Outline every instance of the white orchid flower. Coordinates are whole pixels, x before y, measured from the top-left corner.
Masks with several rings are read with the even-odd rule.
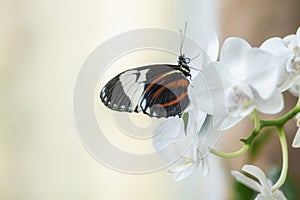
[[[242,171],[243,171],[257,179],[258,180],[255,180],[235,170],[231,171],[232,175],[234,176],[237,181],[241,183],[255,191],[259,193],[255,200],[286,200],[286,198],[283,193],[279,190],[272,192],[271,188],[272,186],[272,182],[268,179],[267,178],[264,173],[261,169],[255,166],[251,165],[244,165],[242,169]]]
[[[208,69],[216,69],[219,76],[214,75],[211,77],[216,83],[218,78],[221,79],[221,86],[217,84],[208,89],[208,92],[203,91],[205,85],[199,76],[195,78],[194,82],[196,95],[200,96],[197,103],[200,105],[200,109],[210,114],[214,114],[216,110],[222,112],[223,108],[225,114],[218,118],[224,119],[221,129],[224,130],[230,128],[235,125],[248,115],[255,109],[268,114],[272,114],[280,112],[283,107],[283,99],[282,95],[276,86],[278,79],[278,69],[273,55],[257,48],[252,48],[244,39],[233,37],[225,41],[221,50],[220,61],[209,64]],[[215,98],[219,103],[215,105],[212,105],[211,98]],[[222,98],[225,103],[224,107],[215,108],[221,104]],[[209,77],[212,73],[208,73]]]
[[[179,181],[184,179],[195,172],[198,167],[202,168],[203,175],[207,174],[209,170],[207,156],[209,153],[209,146],[215,145],[218,138],[217,131],[213,130],[211,116],[207,117],[207,114],[199,110],[197,98],[199,97],[195,90],[198,86],[194,85],[194,79],[192,79],[188,90],[190,101],[190,107],[186,110],[188,118],[187,122],[184,122],[183,118],[173,117],[169,118],[154,131],[153,146],[166,163],[171,163],[171,166],[168,167],[168,171],[174,174],[174,180]],[[217,60],[219,49],[219,41],[216,33],[213,33],[206,47],[205,48],[207,55],[203,55],[204,65]],[[209,131],[210,137],[206,137]]]
[[[288,35],[282,39],[278,37],[271,38],[267,40],[262,44],[260,48],[271,53],[277,57],[277,61],[280,72],[280,78],[278,81],[278,87],[283,91],[289,89],[293,84],[297,84],[297,80],[300,75],[300,27],[299,27],[296,34]]]
[[[153,144],[154,147],[164,161],[172,165],[168,167],[168,171],[174,174],[174,181],[180,181],[184,179],[190,175],[195,172],[198,167],[201,166],[204,175],[208,173],[208,163],[206,157],[209,151],[201,134],[202,127],[204,123],[206,118],[206,114],[196,109],[191,108],[188,113],[188,118],[186,126],[185,126],[183,118],[173,117],[169,118],[159,127],[158,127],[154,133]]]

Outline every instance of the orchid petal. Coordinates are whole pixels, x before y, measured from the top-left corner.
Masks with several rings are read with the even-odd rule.
[[[293,48],[299,45],[298,43],[298,39],[296,35],[294,34],[290,34],[292,35],[289,35],[283,38],[283,40],[285,44],[290,51],[292,51],[295,49]]]
[[[258,194],[256,198],[253,200],[267,200],[267,198],[262,194]]]
[[[246,74],[247,78],[246,78],[248,83],[252,85],[263,99],[266,99],[270,97],[276,87],[278,78],[278,70],[277,65],[274,58],[271,54],[266,52],[259,49],[251,49],[246,55],[245,61],[248,63],[247,67],[242,70]]]
[[[183,171],[179,172],[174,174],[174,177],[173,177],[176,182],[177,180],[177,182],[182,180],[191,175],[191,174],[195,172],[199,165],[199,162],[195,162],[197,163],[194,163],[189,167]]]
[[[176,173],[183,171],[187,169],[193,165],[194,163],[191,158],[187,157],[181,157],[175,162],[173,162],[175,163],[171,165],[168,169],[169,172]]]
[[[228,107],[228,106],[232,106],[237,105],[237,99],[243,98],[244,96],[248,98],[251,102],[253,99],[253,93],[251,89],[248,85],[241,83],[237,85],[233,85],[232,87],[227,88],[225,92],[226,100],[225,106]]]
[[[266,177],[263,171],[259,168],[253,165],[244,165],[242,169],[242,171],[243,171],[253,176],[258,179],[262,187],[265,186],[269,187],[268,186],[268,182]]]
[[[203,116],[200,118],[199,114],[199,110],[196,110],[198,109],[192,107],[190,111],[188,113],[188,120],[186,130],[186,135],[190,137],[190,138],[194,138],[197,135],[199,123],[200,119],[203,119],[204,122],[205,116]]]
[[[276,61],[278,68],[278,72],[279,74],[277,84],[278,82],[278,89],[279,87],[281,91],[284,91],[291,87],[292,83],[290,79],[290,75],[287,73],[286,68],[286,63],[290,57],[291,57],[292,53],[287,47],[284,42],[281,38],[275,37],[276,38],[271,38],[266,41],[261,45],[260,49],[264,50],[276,56]]]
[[[263,113],[270,114],[274,114],[278,113],[282,110],[284,106],[284,102],[283,97],[279,89],[275,89],[273,93],[270,98],[266,100],[262,99],[261,98],[257,100],[256,105],[257,110],[258,110]]]
[[[176,137],[185,135],[184,134],[184,124],[182,120],[182,119],[176,117],[172,117],[167,119],[161,125],[154,130],[153,145],[156,150],[156,151],[160,151],[166,148],[171,144]]]
[[[292,147],[296,148],[300,148],[300,128],[298,128],[295,136],[293,142]]]
[[[298,40],[298,44],[300,44],[300,28],[299,26],[296,33]]]
[[[190,119],[192,116],[189,115],[189,118],[186,130],[187,137],[189,137],[191,141],[191,143],[193,139],[197,137],[198,130],[197,127],[198,123],[197,125],[198,120],[197,118],[195,119]]]
[[[168,118],[161,126],[161,128],[158,128],[154,133],[153,142],[153,146],[159,155],[164,160],[167,162],[173,162],[177,160],[185,151],[187,148],[187,144],[184,144],[185,148],[182,150],[183,149],[178,150],[178,147],[180,143],[182,143],[185,138],[186,138],[184,128],[184,124],[182,119],[177,118],[173,117],[175,118]]]
[[[234,86],[229,88],[225,91],[226,97],[226,101],[225,105],[226,111],[227,114],[232,116],[233,117],[240,117],[238,116],[244,117],[248,115],[252,112],[255,107],[253,100],[253,95],[252,91],[248,85],[242,84],[237,85],[239,86]]]
[[[175,143],[174,144],[175,150],[177,153],[179,155],[183,157],[192,158],[194,161],[194,148],[198,148],[196,147],[194,140],[198,139],[196,137],[192,138],[185,136],[184,139],[180,140]]]
[[[274,37],[267,40],[260,46],[260,49],[264,50],[271,53],[276,56],[279,57],[281,57],[285,55],[290,53],[290,52],[285,44],[282,39],[278,37]]]
[[[278,82],[278,86],[277,86],[280,90],[282,92],[287,90],[291,87],[292,87],[294,83],[294,78],[290,75],[292,74],[288,73],[285,67],[286,60],[284,63],[284,68],[282,67],[279,67],[279,73]],[[279,61],[278,60],[278,64],[281,66],[281,62]]]
[[[204,157],[206,158],[202,158],[200,161],[200,168],[203,176],[204,176],[208,175],[210,170],[209,166],[208,157]]]
[[[271,188],[272,186],[272,182],[268,179],[266,177],[263,171],[259,168],[255,166],[251,165],[244,165],[242,169],[242,171],[243,171],[257,179],[260,182],[258,182],[251,178],[241,173],[236,171],[232,171],[232,174],[236,179],[238,181],[255,191],[259,192],[259,193],[255,199],[256,200],[286,200],[286,198],[283,193],[279,190],[272,192]]]
[[[232,117],[231,115],[227,115],[219,127],[219,130],[227,130],[231,128],[240,122],[245,118],[244,116]]]
[[[207,156],[209,153],[209,151],[208,146],[212,147],[213,146],[217,143],[217,139],[218,140],[220,135],[219,133],[220,131],[216,129],[214,122],[215,119],[211,115],[207,115],[205,121],[202,126],[200,130],[198,136],[199,134],[198,148],[201,154],[199,158],[203,158]]]
[[[209,40],[208,47],[207,46],[206,52],[209,57],[213,62],[217,60],[219,52],[219,40],[216,32],[214,32]]]
[[[175,165],[168,168],[168,170],[169,172],[174,173],[178,173],[183,171],[187,169],[191,166],[192,166],[192,163],[188,163],[184,161],[180,160],[177,161],[173,164]]]
[[[289,88],[289,91],[293,96],[298,97],[299,97],[299,91],[300,87],[299,89],[299,83],[298,83],[294,85],[291,85],[293,86]],[[300,77],[297,77],[298,80],[297,83],[300,79]]]
[[[196,104],[197,108],[202,111],[209,114],[213,114],[218,110],[223,109],[221,108],[217,107],[222,105],[223,104],[218,102],[225,102],[219,100],[225,98],[224,93],[224,89],[222,81],[222,79],[225,79],[225,75],[221,76],[219,72],[216,68],[215,65],[219,65],[216,63],[211,63],[208,67],[204,69],[194,78],[188,91],[189,95],[190,96],[194,95],[196,100],[194,104]],[[230,79],[228,76],[228,80]]]
[[[255,191],[260,192],[261,192],[261,188],[260,184],[255,181],[252,179],[237,171],[233,170],[232,172],[231,170],[231,173],[235,178],[237,181],[250,188]]]
[[[272,198],[275,200],[287,200],[287,199],[283,193],[282,191],[278,190],[277,190],[273,193]]]
[[[227,64],[226,66],[223,62],[221,62],[210,63],[209,67],[212,68],[214,67],[218,76],[213,78],[216,79],[221,79],[222,83],[225,89],[233,84],[233,81],[229,70]],[[206,77],[209,78],[211,77]]]
[[[272,185],[272,182],[270,187],[268,186],[270,185],[263,185],[261,188],[261,194],[262,194],[266,197],[272,197],[272,192],[270,188]],[[271,181],[267,180],[268,183]]]
[[[279,88],[281,92],[283,92],[289,89],[293,86],[293,82],[291,78],[289,77],[290,78],[286,78],[282,83],[278,85],[278,89]]]
[[[232,37],[227,39],[226,39],[222,47],[220,55],[220,61],[228,65],[229,68],[234,67],[233,72],[242,62],[242,56],[247,50],[251,49],[251,47],[246,41],[241,38],[236,37]]]
[[[199,73],[193,80],[190,87],[188,91],[188,95],[190,96],[194,96],[196,97],[195,100],[197,100],[193,103],[198,107],[198,109],[206,113],[212,114],[213,110],[213,107],[210,92],[208,88],[207,87],[205,79],[202,73]]]
[[[194,131],[196,133],[199,131],[203,124],[205,120],[207,114],[203,112],[202,113],[198,107],[197,98],[196,94],[195,96],[194,88],[191,87],[190,89],[191,94],[189,95],[190,99],[190,102],[193,102],[193,104],[191,104],[190,109],[188,113],[189,119],[188,117],[188,121],[186,133],[188,135],[192,135]]]

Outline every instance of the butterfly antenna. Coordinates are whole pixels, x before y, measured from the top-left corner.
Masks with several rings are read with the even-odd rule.
[[[201,52],[200,52],[194,57],[189,59],[192,60],[193,60],[197,58],[201,55]]]
[[[197,71],[201,71],[202,70],[192,67],[189,66],[189,68],[193,69]]]
[[[180,32],[180,55],[184,55],[182,53],[183,45],[186,33],[187,27],[187,22],[185,22],[184,29],[183,33],[181,29],[179,32]]]
[[[180,34],[180,46],[179,51],[180,49],[179,53],[180,51],[180,55],[182,55],[182,50],[183,38],[183,34],[182,30],[179,30]]]

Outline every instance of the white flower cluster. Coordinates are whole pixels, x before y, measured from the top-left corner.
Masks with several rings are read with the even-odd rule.
[[[207,63],[208,68],[214,68],[220,76],[222,85],[218,88],[213,89],[209,91],[210,95],[204,95],[203,92],[201,76],[193,77],[190,89],[195,94],[196,98],[191,99],[191,106],[187,114],[188,118],[184,123],[183,118],[168,118],[164,124],[156,130],[156,135],[163,135],[154,139],[153,144],[156,149],[164,159],[172,164],[169,168],[170,172],[174,173],[174,178],[178,181],[183,179],[190,175],[200,166],[201,166],[205,175],[208,171],[207,156],[209,153],[209,145],[205,141],[204,132],[211,132],[215,130],[226,130],[234,126],[255,110],[268,114],[274,114],[280,112],[284,106],[284,102],[282,92],[289,90],[295,95],[299,96],[300,74],[300,26],[296,34],[289,35],[282,39],[277,37],[268,39],[259,47],[252,47],[243,39],[237,37],[233,37],[226,39],[219,53],[219,45],[217,37],[213,37],[208,53],[213,62]],[[254,166],[245,165],[243,171],[247,172],[258,179],[259,183],[234,170],[232,173],[237,180],[260,193],[256,199],[285,199],[284,195],[278,190],[272,192],[270,183],[260,169]],[[224,113],[221,124],[217,127],[212,126],[211,120],[207,120],[213,114],[211,102],[211,96],[219,97],[223,92],[224,100]],[[293,147],[300,147],[300,128],[296,135],[293,143]],[[300,116],[298,114],[297,119],[297,125],[300,126],[299,120]],[[160,151],[168,146],[171,147],[164,151]]]
[[[273,192],[271,188],[272,186],[272,182],[268,179],[266,177],[263,171],[259,168],[255,166],[251,165],[245,165],[242,169],[244,172],[252,176],[258,180],[255,180],[237,171],[231,171],[232,175],[236,178],[236,180],[252,189],[253,190],[259,193],[259,195],[254,199],[257,200],[286,200],[286,198],[283,193],[279,190],[277,190]]]

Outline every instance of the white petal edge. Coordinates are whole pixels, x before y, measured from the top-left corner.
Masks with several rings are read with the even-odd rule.
[[[219,138],[220,134],[219,134],[220,132],[216,130],[214,124],[213,126],[214,119],[211,115],[207,115],[205,121],[198,134],[199,135],[198,144],[198,151],[199,149],[198,157],[201,159],[207,157],[207,156],[210,152],[208,146],[212,147],[213,146],[216,144]]]
[[[196,116],[198,117],[193,119],[194,116],[195,118],[195,115],[190,115],[188,120],[188,124],[186,129],[186,133],[188,136],[189,137],[195,139],[195,137],[198,136],[199,132],[204,124],[207,114],[195,109],[196,111],[200,113],[200,115]],[[197,140],[193,140],[195,141]]]
[[[200,159],[200,169],[202,173],[203,176],[207,176],[209,174],[210,170],[208,156],[207,156],[204,158]]]
[[[226,119],[219,119],[216,123],[219,125],[218,130],[224,131],[229,129],[231,128],[242,121],[245,117],[241,116],[237,117],[233,117],[229,115],[228,115],[224,118]]]
[[[273,200],[266,197],[262,194],[258,194],[256,198],[253,200]]]
[[[273,54],[276,58],[276,62],[279,69],[278,80],[278,89],[279,87],[281,91],[284,91],[291,87],[293,83],[290,79],[290,75],[287,73],[286,68],[286,63],[292,53],[286,46],[282,39],[278,37],[274,37],[267,40],[261,45],[260,49],[261,49]]]
[[[214,32],[209,40],[208,46],[206,50],[207,55],[208,55],[212,62],[216,61],[218,57],[219,53],[219,40],[216,32]]]
[[[285,68],[283,70],[280,66],[279,77],[279,81],[278,88],[279,88],[281,92],[283,92],[287,90],[291,87],[292,87],[294,83],[293,79],[289,73],[287,72]]]
[[[275,114],[281,112],[284,107],[284,101],[283,96],[279,90],[279,89],[276,88],[270,98],[266,100],[262,99],[258,99],[256,103],[256,107],[260,112],[268,114]]]
[[[298,37],[294,34],[290,34],[292,35],[289,35],[283,38],[283,40],[285,44],[291,52],[292,50],[293,52],[294,47],[299,45],[298,41]]]
[[[239,66],[242,59],[242,55],[248,50],[252,48],[251,47],[248,42],[247,43],[244,39],[236,37],[230,37],[225,40],[221,50],[220,57],[220,62],[225,63],[227,66],[231,68],[232,67],[234,68]]]
[[[197,108],[202,111],[209,114],[213,114],[219,109],[215,107],[217,102],[221,99],[225,100],[224,99],[224,94],[223,79],[225,79],[225,75],[221,75],[219,71],[217,70],[215,65],[219,65],[216,63],[211,63],[208,67],[202,70],[196,77],[192,79],[191,84],[188,91],[189,95],[189,96],[194,95],[196,100],[197,101],[193,104],[196,104]],[[221,104],[219,103],[218,102],[217,106]],[[227,78],[228,80],[231,78]]]
[[[259,168],[253,165],[244,165],[242,169],[242,171],[246,172],[246,173],[250,174],[258,179],[261,185],[261,186],[265,186],[267,187],[269,186],[268,181],[263,171]]]
[[[186,178],[192,174],[197,170],[199,163],[199,161],[195,163],[188,168],[180,172],[174,174],[174,177],[173,177],[176,182],[177,180],[177,182],[182,180]]]
[[[287,200],[287,199],[283,193],[282,191],[278,190],[274,192],[272,196],[274,200]]]
[[[174,142],[173,140],[184,135],[184,124],[182,119],[176,117],[172,117],[165,120],[160,126],[155,129],[153,135],[154,133],[153,142],[153,147],[157,150],[155,151],[160,151],[166,148],[172,143]]]
[[[279,70],[274,56],[271,54],[265,51],[261,50],[257,48],[250,49],[245,56],[244,60],[247,64],[245,69],[243,69],[243,71],[246,75],[247,82],[252,85],[263,99],[265,99],[269,98],[272,94],[277,85],[278,81],[278,74]]]
[[[300,148],[300,128],[298,128],[293,141],[292,146],[294,148]]]
[[[289,53],[289,51],[282,39],[278,37],[274,37],[267,40],[260,46],[260,49],[264,50],[271,53],[276,56],[280,57],[285,55]]]
[[[248,187],[257,192],[261,192],[261,188],[260,184],[255,181],[252,179],[237,171],[233,170],[232,169],[231,174],[234,176],[237,181],[243,184]]]
[[[299,26],[296,33],[298,40],[298,44],[300,44],[300,28]]]
[[[189,90],[189,94],[191,105],[190,104],[190,109],[188,112],[189,117],[188,119],[188,123],[187,127],[186,134],[190,135],[191,134],[190,132],[195,130],[195,132],[198,132],[201,128],[205,120],[207,114],[204,112],[200,111],[199,107],[198,109],[198,104],[197,97],[195,94],[194,88],[190,86]],[[196,123],[195,124],[195,125],[192,124]],[[195,127],[195,128],[193,127],[194,125]]]

